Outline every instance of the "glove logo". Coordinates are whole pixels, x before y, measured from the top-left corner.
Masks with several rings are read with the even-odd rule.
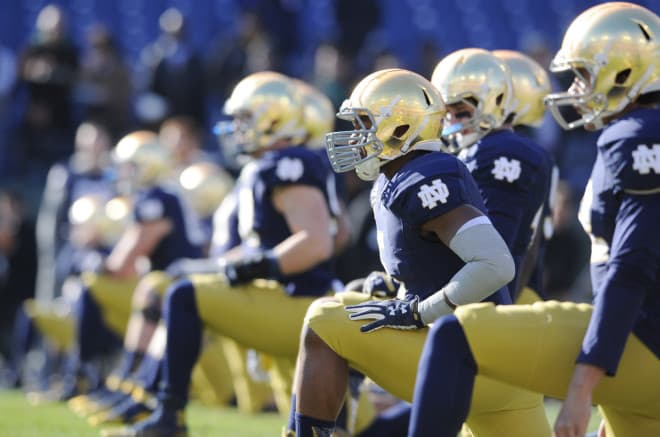
[[[651,170],[656,174],[660,174],[660,144],[654,144],[651,149],[646,145],[639,145],[636,150],[632,152],[633,160],[634,158],[633,167],[634,170],[643,175],[649,174]]]
[[[505,157],[501,157],[494,161],[494,167],[492,173],[497,180],[507,180],[510,184],[516,180],[520,177],[521,171],[520,161],[513,159],[509,160]]]
[[[276,170],[276,174],[279,179],[283,181],[289,180],[293,182],[301,178],[303,174],[304,170],[303,164],[301,160],[297,158],[287,158],[282,159],[278,162]]]
[[[422,207],[432,209],[436,207],[439,202],[443,204],[446,203],[449,195],[449,191],[447,185],[439,178],[434,180],[430,186],[426,184],[422,185],[419,190],[418,195],[422,203]]]

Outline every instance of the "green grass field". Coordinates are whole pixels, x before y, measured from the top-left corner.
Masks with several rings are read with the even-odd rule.
[[[64,403],[56,403],[34,407],[27,403],[24,393],[17,391],[0,391],[0,437],[99,437],[99,428],[93,428],[86,423],[84,419],[77,417]],[[273,413],[254,415],[246,415],[238,413],[235,409],[223,408],[212,408],[194,403],[188,410],[188,418],[191,428],[191,435],[197,437],[215,436],[222,437],[270,437],[279,435],[284,420],[278,415]]]
[[[99,436],[99,429],[90,427],[84,420],[74,415],[64,403],[51,404],[34,407],[28,404],[23,393],[16,391],[0,391],[0,437],[86,437]],[[222,408],[212,408],[194,403],[188,410],[188,421],[191,427],[191,435],[198,437],[270,437],[278,435],[284,422],[281,417],[273,413],[250,416],[238,413],[235,409]],[[546,403],[548,416],[552,421],[556,417],[560,404],[554,400]],[[590,431],[597,431],[599,417],[595,409],[590,425]]]

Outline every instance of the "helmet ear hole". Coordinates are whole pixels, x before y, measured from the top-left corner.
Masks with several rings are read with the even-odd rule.
[[[424,88],[422,88],[422,92],[425,100],[427,104],[427,106],[430,106],[431,104],[431,100],[428,94]]]
[[[648,29],[646,25],[638,22],[637,24],[640,30],[643,34],[646,40],[649,41],[652,39]]]
[[[628,68],[623,70],[616,74],[615,80],[615,84],[619,85],[623,85],[627,80],[631,73],[631,70],[632,69]]]
[[[400,125],[395,128],[392,134],[392,137],[397,139],[401,139],[406,133],[409,129],[410,126],[407,124],[403,125]]]
[[[503,93],[501,93],[496,97],[495,101],[497,106],[500,106],[502,103],[504,97]]]

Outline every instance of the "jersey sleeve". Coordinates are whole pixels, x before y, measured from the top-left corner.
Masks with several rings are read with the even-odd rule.
[[[279,156],[276,160],[275,158],[262,167],[259,172],[259,177],[268,191],[275,188],[293,185],[304,185],[313,186],[325,191],[326,177],[327,171],[319,157],[303,154],[291,154]]]
[[[462,205],[468,203],[468,198],[464,182],[457,174],[444,174],[446,175],[431,176],[407,184],[391,202],[390,208],[394,214],[401,218],[405,223],[415,226],[420,226],[432,219],[441,216]]]
[[[598,289],[594,290],[596,295],[593,312],[582,346],[581,352],[577,361],[603,368],[610,377],[615,374],[628,337],[632,330],[645,298],[650,291],[649,286],[657,281],[656,275],[660,266],[660,234],[657,230],[657,226],[660,221],[660,195],[634,195],[626,194],[623,198],[616,219],[616,223],[605,277]]]
[[[642,144],[629,139],[624,139],[599,147],[604,163],[614,178],[615,191],[625,191],[638,194],[646,194],[660,189],[660,144]]]
[[[238,197],[236,193],[232,191],[223,201],[213,217],[213,227],[212,244],[210,250],[210,257],[216,257],[221,256],[228,251],[241,244],[241,240],[238,229]]]

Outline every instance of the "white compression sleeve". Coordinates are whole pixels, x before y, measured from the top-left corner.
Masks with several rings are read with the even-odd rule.
[[[461,227],[451,240],[449,247],[466,263],[450,280],[445,286],[421,302],[418,309],[421,317],[425,325],[431,323],[443,315],[450,314],[455,306],[479,302],[493,293],[513,279],[515,272],[515,266],[510,252],[503,239],[486,217],[479,217],[469,221]]]

